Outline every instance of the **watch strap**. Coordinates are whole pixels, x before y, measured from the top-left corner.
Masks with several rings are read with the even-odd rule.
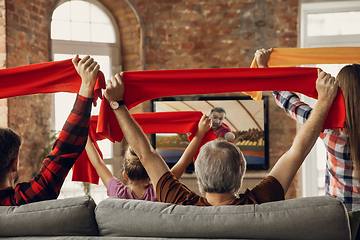
[[[122,99],[121,101],[117,101],[117,103],[120,105],[118,106],[125,105],[125,103]]]

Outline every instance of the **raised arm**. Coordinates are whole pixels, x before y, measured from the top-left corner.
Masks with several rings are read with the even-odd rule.
[[[315,143],[321,131],[329,110],[337,93],[338,87],[338,82],[329,74],[319,71],[318,78],[316,84],[316,88],[318,92],[318,100],[314,107],[311,115],[304,125],[303,125],[295,138],[291,148],[279,159],[269,174],[277,179],[281,184],[284,190],[284,193],[286,193],[296,173]]]
[[[114,113],[119,124],[127,141],[134,151],[139,158],[142,164],[146,170],[153,184],[155,189],[158,181],[164,174],[170,170],[165,162],[162,158],[151,145],[147,137],[138,124],[133,118],[125,105],[121,105],[115,109],[113,108]],[[105,92],[105,97],[110,103],[117,102],[123,100],[124,89],[124,85],[122,79],[122,75],[117,74],[109,80],[108,80]]]
[[[201,118],[198,124],[198,130],[195,135],[194,137],[188,146],[185,150],[178,162],[172,167],[171,171],[175,176],[178,180],[180,178],[185,171],[187,167],[191,162],[195,156],[200,146],[202,140],[205,134],[210,130],[212,125],[210,117],[204,114]]]
[[[64,180],[72,166],[83,151],[86,143],[90,121],[90,117],[93,98],[93,89],[95,85],[98,72],[100,67],[98,63],[88,55],[79,61],[78,56],[73,59],[74,65],[82,80],[80,89],[73,108],[64,125],[56,141],[50,154],[44,159],[42,168],[40,170],[38,175],[31,181],[17,185],[15,191],[16,191],[13,205],[21,205],[27,203],[57,198]]]
[[[295,93],[286,91],[273,91],[273,95],[278,106],[284,109],[287,115],[295,120],[300,123],[304,124],[311,114],[312,108],[308,105],[300,100],[300,98]],[[273,50],[272,48],[267,50],[263,48],[259,49],[255,52],[255,56],[257,63],[258,67],[261,68],[268,67],[268,61],[270,60],[270,56]]]
[[[91,163],[97,172],[97,173],[104,184],[107,189],[108,181],[114,176],[111,172],[107,167],[105,163],[99,154],[89,136],[88,139],[85,149]]]

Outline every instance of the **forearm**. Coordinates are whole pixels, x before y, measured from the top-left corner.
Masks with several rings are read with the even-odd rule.
[[[121,129],[127,141],[132,148],[140,159],[144,156],[154,151],[153,147],[151,146],[150,142],[147,137],[138,124],[133,118],[127,109],[126,105],[122,105],[116,110],[114,110],[115,115]]]
[[[87,139],[90,122],[90,116],[93,99],[91,98],[85,98],[79,95],[77,95],[74,106],[65,123],[55,143],[51,152],[47,158],[48,161],[52,162],[56,162],[57,165],[63,166],[69,169],[71,168],[73,163],[77,160],[78,156],[83,152]]]
[[[179,160],[173,167],[171,171],[177,179],[179,179],[185,171],[187,167],[191,162],[195,156],[200,146],[202,140],[204,136],[205,135],[201,133],[197,133],[185,150],[183,154]]]
[[[312,148],[316,141],[321,131],[326,118],[331,106],[332,102],[319,100],[315,105],[313,111],[308,120],[303,126],[300,130],[293,143],[292,148],[296,150],[300,155],[301,153],[304,159],[308,154]]]
[[[331,102],[325,101],[318,101],[315,106],[311,115],[306,123],[302,126],[294,140],[292,146],[278,161],[274,167],[269,174],[274,177],[280,182],[283,187],[285,194],[289,187],[291,182],[299,168],[314,145],[322,129],[325,120],[331,105]]]
[[[298,122],[302,124],[304,124],[311,114],[312,108],[305,103],[301,101],[300,100],[299,98],[295,93],[286,91],[273,91],[273,95],[278,106],[284,109],[287,115]]]
[[[90,138],[89,138],[86,145],[85,149],[89,159],[103,183],[107,188],[108,182],[114,176],[110,170],[109,170],[92,142]]]
[[[138,124],[133,118],[130,114],[125,105],[121,105],[118,109],[114,110],[115,115],[118,122],[123,132],[124,136],[129,144],[135,152],[139,158],[142,164],[147,171],[152,182],[156,187],[157,182],[160,178],[165,172],[170,171],[167,165],[156,151],[151,145],[147,137]]]
[[[87,138],[90,121],[90,113],[93,99],[77,96],[77,98],[73,108],[58,138],[55,143],[51,152],[43,161],[43,165],[36,178],[26,184],[27,191],[23,195],[27,197],[29,202],[35,201],[51,199],[57,198],[64,180],[69,171],[79,156],[84,150]],[[36,190],[31,187],[36,185]],[[38,195],[41,191],[41,196]]]

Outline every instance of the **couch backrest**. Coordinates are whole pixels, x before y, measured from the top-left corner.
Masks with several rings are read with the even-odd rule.
[[[44,201],[18,206],[0,206],[0,237],[21,236],[81,236],[98,235],[98,229],[94,214],[94,210],[96,205],[93,199],[88,196],[83,196],[79,197]]]
[[[246,238],[269,239],[287,239],[326,240],[331,239],[350,240],[350,233],[348,215],[342,202],[330,196],[321,196],[288,200],[257,205],[211,207],[185,206],[136,200],[128,200],[109,198],[100,202],[95,210],[95,215],[99,228],[100,236],[154,237],[207,238]]]

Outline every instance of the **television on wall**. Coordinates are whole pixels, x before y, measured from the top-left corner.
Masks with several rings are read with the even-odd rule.
[[[226,138],[229,140],[233,139],[232,141],[244,154],[247,164],[247,170],[267,170],[269,166],[268,113],[268,96],[263,96],[262,100],[258,102],[247,96],[187,96],[165,97],[152,100],[152,112],[159,112],[186,111],[201,111],[202,113],[210,115],[211,110],[215,107],[220,107],[225,110],[226,114],[222,124],[226,124],[234,135],[232,138]],[[182,154],[189,143],[186,134],[170,133],[164,134],[152,134],[152,143],[154,147],[164,159],[170,168],[179,160]],[[190,164],[186,171],[191,173],[194,169],[193,164]]]

